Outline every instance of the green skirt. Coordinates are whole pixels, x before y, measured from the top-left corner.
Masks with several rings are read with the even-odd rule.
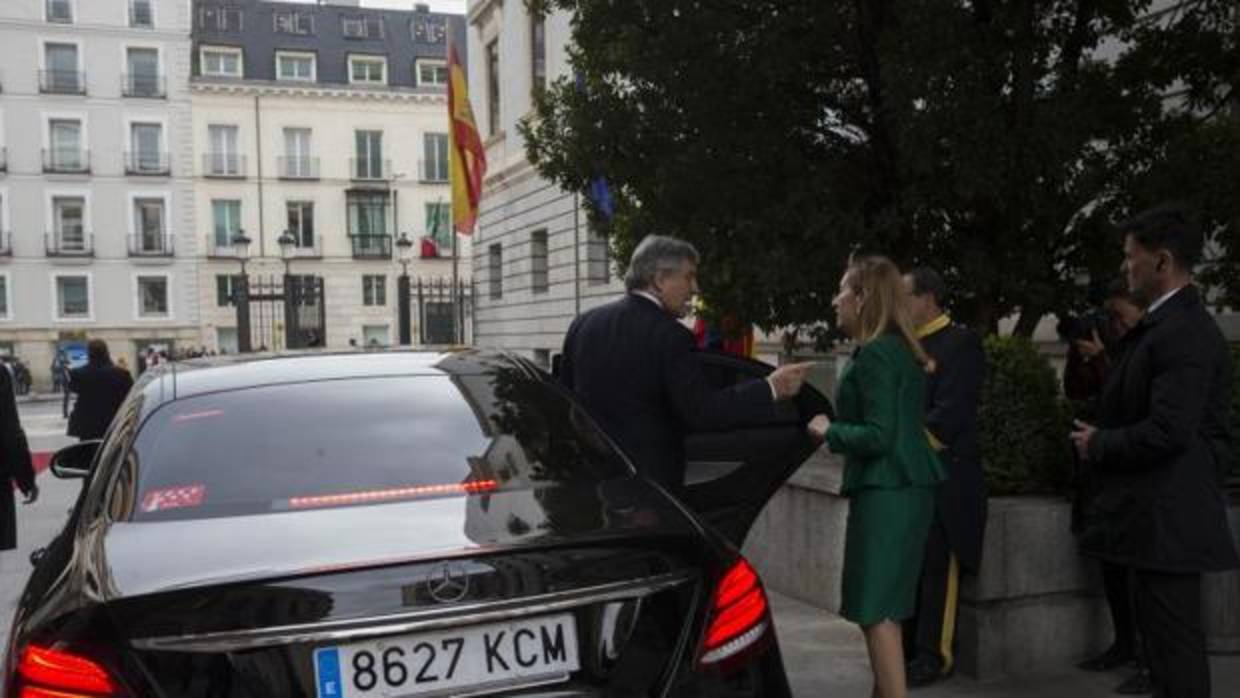
[[[928,532],[934,512],[935,490],[931,487],[910,487],[891,489],[866,488],[851,494],[847,525],[841,595],[841,616],[863,627],[886,620],[901,621],[913,615]]]

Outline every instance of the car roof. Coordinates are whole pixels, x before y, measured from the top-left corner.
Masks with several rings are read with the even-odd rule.
[[[534,377],[542,375],[539,369],[527,360],[507,352],[471,349],[454,351],[416,351],[406,350],[311,351],[243,354],[182,360],[159,365],[143,382],[143,396],[150,406],[209,393],[271,386],[322,381],[401,376],[479,375],[491,372],[498,368],[515,368]]]

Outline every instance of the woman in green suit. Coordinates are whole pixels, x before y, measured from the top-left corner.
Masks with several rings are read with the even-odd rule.
[[[854,259],[841,280],[833,305],[840,326],[859,346],[842,374],[836,396],[837,418],[833,421],[820,414],[809,423],[810,433],[846,459],[842,493],[850,498],[843,573],[841,616],[862,626],[875,679],[874,697],[902,698],[907,694],[900,622],[913,615],[923,552],[934,508],[934,489],[946,474],[931,447],[923,426],[925,375],[931,363],[919,343],[903,300],[901,274],[894,264],[881,256]]]

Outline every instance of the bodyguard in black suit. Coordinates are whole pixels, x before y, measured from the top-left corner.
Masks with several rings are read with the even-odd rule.
[[[1202,255],[1202,235],[1183,212],[1171,207],[1149,211],[1120,227],[1126,233],[1124,269],[1131,291],[1150,306],[1145,317],[1123,340],[1122,355],[1109,377],[1100,402],[1098,426],[1078,422],[1072,438],[1080,456],[1091,461],[1103,481],[1081,539],[1082,552],[1133,569],[1134,602],[1157,697],[1200,698],[1210,696],[1210,680],[1201,615],[1201,573],[1240,568],[1240,562],[1229,530],[1221,481],[1231,457],[1231,438],[1227,426],[1231,364],[1225,341],[1191,281],[1191,271]]]
[[[689,243],[669,237],[646,236],[634,252],[625,281],[628,293],[621,299],[582,314],[572,323],[565,339],[558,372],[561,383],[573,392],[631,458],[641,474],[677,493],[684,484],[684,438],[692,431],[721,430],[749,423],[760,423],[772,418],[774,401],[798,393],[809,363],[781,367],[764,380],[752,380],[723,391],[711,387],[694,355],[696,348],[692,332],[680,322],[697,290],[696,276],[699,255]]]
[[[909,650],[908,685],[915,687],[926,686],[951,673],[954,667],[954,643],[960,570],[976,573],[979,568],[986,514],[986,497],[980,450],[977,411],[986,369],[986,359],[981,339],[972,329],[953,323],[942,308],[947,289],[940,275],[930,268],[917,268],[904,277],[911,312],[919,327],[922,345],[934,362],[927,380],[925,426],[949,476],[937,491],[935,517],[927,540],[916,616],[908,621],[906,636],[917,645]]]
[[[0,369],[0,552],[16,548],[16,508],[12,484],[14,481],[26,498],[23,503],[32,503],[39,497],[27,439],[20,423],[11,379],[7,370]]]
[[[71,371],[68,388],[78,395],[68,426],[68,434],[83,440],[102,438],[134,382],[128,372],[115,366],[111,361],[107,345],[101,340],[96,339],[88,342],[88,364]]]

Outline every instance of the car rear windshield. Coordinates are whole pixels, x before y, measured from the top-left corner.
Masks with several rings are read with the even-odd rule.
[[[554,386],[519,371],[499,371],[492,374],[369,378],[261,387],[182,399],[158,410],[142,426],[117,480],[127,519],[135,521],[200,518],[381,503],[433,497],[482,495],[494,491],[595,482],[630,475],[632,470],[586,416]]]

